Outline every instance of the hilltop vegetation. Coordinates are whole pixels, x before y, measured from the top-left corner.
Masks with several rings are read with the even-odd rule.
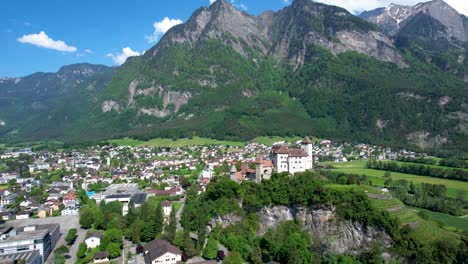
[[[423,241],[416,238],[420,233],[414,232],[408,227],[401,227],[400,217],[386,211],[384,206],[376,206],[362,189],[356,188],[341,188],[347,185],[330,185],[317,174],[301,173],[294,176],[289,176],[285,174],[276,174],[270,181],[265,181],[260,184],[245,182],[240,185],[233,182],[226,178],[220,178],[213,181],[208,187],[206,192],[197,197],[192,190],[187,193],[187,202],[183,215],[182,222],[185,229],[198,233],[198,239],[206,238],[218,240],[233,252],[237,252],[243,259],[255,263],[274,261],[282,263],[314,263],[318,261],[325,263],[379,263],[383,260],[381,254],[383,249],[377,246],[358,255],[333,253],[317,240],[306,232],[300,221],[280,223],[275,229],[270,229],[263,235],[258,235],[259,226],[263,225],[257,215],[261,208],[282,205],[289,207],[300,206],[312,207],[322,204],[332,204],[336,206],[339,219],[344,220],[349,220],[369,226],[377,226],[383,228],[393,241],[390,252],[396,256],[420,263],[451,263],[455,261],[462,261],[466,253],[466,240],[458,241],[453,237],[452,243],[446,244],[438,239],[445,239],[444,235]],[[205,230],[206,224],[214,217],[221,217],[233,214],[240,216],[241,221],[225,227],[217,227],[208,234]],[[190,246],[201,250],[203,246],[195,244]],[[432,226],[429,222],[421,221],[421,225],[426,224]],[[420,219],[413,212],[414,219]]]

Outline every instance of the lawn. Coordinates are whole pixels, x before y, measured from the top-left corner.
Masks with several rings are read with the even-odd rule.
[[[391,172],[391,176],[393,180],[405,179],[416,184],[426,183],[435,184],[444,184],[447,188],[447,192],[448,196],[452,197],[456,197],[459,192],[461,191],[465,192],[465,198],[468,199],[468,182],[456,181],[457,180],[442,179],[433,177],[423,176],[408,174],[403,173]],[[368,169],[365,167],[366,161],[359,160],[361,161],[355,161],[339,163],[325,163],[334,167],[335,167],[334,171],[353,174],[366,175],[368,178],[374,185],[383,186],[384,182],[383,176],[386,171],[380,170]]]
[[[173,210],[176,212],[181,208],[182,204],[182,202],[178,201],[176,201],[172,203]]]
[[[120,146],[132,146],[163,147],[182,147],[196,145],[221,145],[238,146],[242,147],[246,144],[242,142],[228,141],[223,141],[206,138],[195,137],[190,139],[186,138],[179,139],[175,140],[166,138],[158,138],[152,139],[148,141],[141,141],[129,138],[117,139],[113,140],[109,140],[110,143],[114,143]]]

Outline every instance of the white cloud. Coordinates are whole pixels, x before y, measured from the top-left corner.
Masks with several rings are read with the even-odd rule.
[[[172,27],[183,23],[183,21],[179,19],[171,19],[167,17],[166,17],[161,21],[153,23],[154,31],[151,35],[145,36],[145,37],[149,43],[153,43],[155,42]]]
[[[114,53],[116,54],[110,53],[106,55],[111,58],[113,58],[112,59],[116,65],[120,65],[124,63],[128,57],[137,56],[141,55],[140,54],[139,52],[135,51],[133,51],[130,47],[126,47],[124,48],[123,48],[121,53]]]
[[[209,0],[209,3],[210,5],[214,3],[216,0]]]
[[[239,8],[244,11],[247,11],[248,9],[248,8],[245,4],[241,3],[240,5],[239,3]]]
[[[95,52],[90,49],[85,49],[84,51],[85,53],[94,54],[94,53]]]
[[[363,11],[370,10],[381,7],[387,7],[392,3],[404,5],[414,5],[420,2],[423,2],[427,0],[316,0],[316,1],[331,5],[334,5],[342,7],[346,9],[352,13],[357,14]],[[468,1],[464,0],[444,0],[453,7],[459,12],[465,15],[468,15]]]
[[[41,33],[36,34],[24,35],[16,40],[22,43],[26,43],[45,48],[59,51],[68,52],[76,52],[77,48],[73,46],[68,46],[64,41],[60,40],[54,40],[47,35],[44,31],[39,32]]]

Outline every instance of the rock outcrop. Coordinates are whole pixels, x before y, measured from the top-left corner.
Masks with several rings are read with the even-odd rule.
[[[338,253],[343,253],[358,254],[368,249],[372,243],[377,242],[387,248],[391,246],[391,239],[383,229],[377,227],[364,225],[359,223],[340,219],[337,217],[335,208],[330,206],[306,207],[289,208],[284,206],[276,206],[272,207],[265,207],[259,212],[260,224],[259,236],[263,234],[270,228],[276,228],[279,222],[297,220],[303,225],[304,230],[308,232],[314,240],[323,243],[332,251]]]

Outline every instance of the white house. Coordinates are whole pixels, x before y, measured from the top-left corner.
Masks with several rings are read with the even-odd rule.
[[[61,215],[63,216],[72,215],[77,215],[79,214],[79,210],[78,208],[68,207],[66,208],[61,211]]]
[[[144,246],[144,258],[146,264],[175,264],[182,260],[182,255],[180,250],[169,243],[165,241],[159,240],[153,240]]]
[[[91,232],[93,233],[88,233],[85,239],[85,243],[88,249],[89,248],[95,248],[99,246],[100,246],[102,238],[102,234],[95,232]]]
[[[275,171],[279,173],[283,172],[287,172],[291,174],[294,174],[298,172],[303,172],[309,170],[313,168],[313,158],[312,143],[308,137],[306,137],[302,140],[300,149],[291,149],[284,145],[277,145],[273,146],[271,151],[270,156],[275,168]]]
[[[172,210],[172,203],[169,201],[163,201],[162,204],[163,212],[165,217],[169,217]]]
[[[29,211],[23,211],[21,212],[20,212],[16,214],[16,218],[17,220],[22,219],[20,220],[25,219],[29,219],[30,213]]]

